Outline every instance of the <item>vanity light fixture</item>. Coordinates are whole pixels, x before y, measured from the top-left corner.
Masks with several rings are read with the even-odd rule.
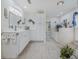
[[[17,9],[13,7],[9,7],[9,11],[16,15],[21,16],[22,18],[22,13]]]

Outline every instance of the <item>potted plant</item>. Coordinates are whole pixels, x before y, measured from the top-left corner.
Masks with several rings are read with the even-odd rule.
[[[61,53],[60,57],[62,58],[60,59],[71,59],[69,58],[73,55],[74,49],[70,48],[67,44],[67,46],[65,46],[62,48],[61,49],[60,53]]]

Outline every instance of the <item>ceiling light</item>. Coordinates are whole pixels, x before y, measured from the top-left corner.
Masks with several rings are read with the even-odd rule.
[[[61,1],[57,2],[57,5],[63,5],[64,3],[64,1]]]

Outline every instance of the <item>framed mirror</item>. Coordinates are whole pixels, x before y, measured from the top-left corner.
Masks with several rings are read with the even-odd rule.
[[[16,26],[20,24],[22,20],[20,16],[16,15],[11,12],[9,12],[9,28],[15,29]]]

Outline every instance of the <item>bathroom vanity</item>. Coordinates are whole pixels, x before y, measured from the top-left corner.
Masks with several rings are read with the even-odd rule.
[[[1,48],[2,52],[2,58],[16,58],[23,50],[29,42],[30,41],[29,36],[29,30],[25,30],[27,31],[15,31],[11,32],[13,31],[9,32],[11,31],[6,32],[2,32],[2,36],[1,34],[2,38],[1,40],[2,42],[2,50]]]
[[[64,45],[69,43],[73,41],[74,39],[74,31],[73,33],[74,29],[72,28],[60,28],[58,33],[58,37],[59,39],[57,40],[61,42],[61,44],[65,44]]]

